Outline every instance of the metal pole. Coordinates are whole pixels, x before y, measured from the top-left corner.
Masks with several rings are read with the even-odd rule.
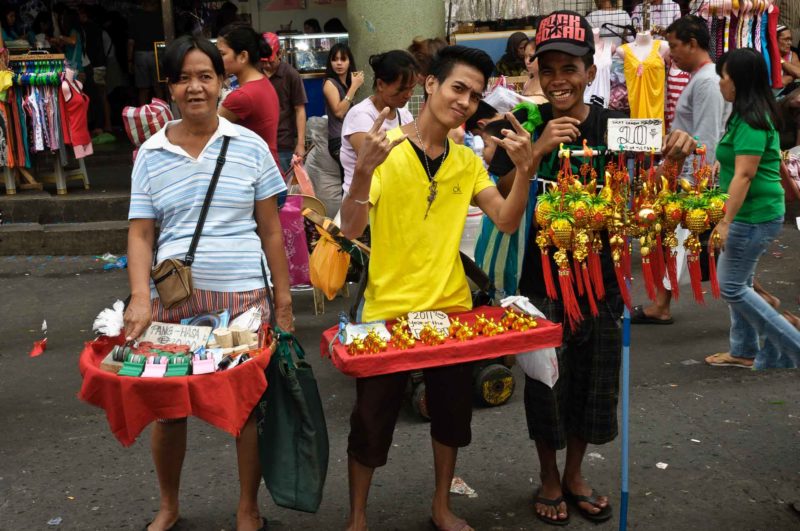
[[[630,312],[627,306],[623,305],[622,367],[622,436],[621,445],[622,449],[621,462],[621,489],[620,502],[619,531],[626,531],[629,493],[629,391],[630,369],[630,343],[631,333]],[[628,285],[630,291],[630,279],[626,278],[625,281]],[[629,169],[633,168],[633,161],[629,161]]]
[[[173,10],[172,0],[161,0],[162,17],[165,41],[167,43],[171,42],[175,37],[174,33]]]

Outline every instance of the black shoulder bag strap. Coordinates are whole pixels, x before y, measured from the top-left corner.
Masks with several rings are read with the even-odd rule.
[[[220,174],[225,162],[225,157],[230,139],[228,136],[224,136],[222,145],[211,180],[198,221],[189,249],[185,257],[184,262],[187,266],[191,266],[194,260],[196,250],[202,230]]]

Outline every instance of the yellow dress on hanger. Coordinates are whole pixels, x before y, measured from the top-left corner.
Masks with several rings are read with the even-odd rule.
[[[661,44],[658,40],[654,40],[650,52],[644,61],[640,61],[634,53],[630,44],[625,44],[621,47],[625,50],[624,61],[624,73],[626,81],[630,106],[630,118],[649,118],[664,119],[665,99],[665,82],[666,74],[665,63],[659,52]]]

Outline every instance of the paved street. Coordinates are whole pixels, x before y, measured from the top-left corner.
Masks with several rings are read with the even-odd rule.
[[[674,326],[635,327],[632,340],[631,445],[629,528],[644,530],[784,530],[800,528],[800,518],[788,506],[800,497],[800,373],[793,371],[753,372],[741,369],[705,367],[703,356],[727,348],[728,312],[718,300],[700,308],[690,301],[688,287],[674,311]],[[149,450],[149,429],[127,450],[110,434],[104,412],[75,398],[81,384],[76,360],[98,311],[128,294],[126,272],[103,272],[99,263],[88,257],[0,257],[0,529],[5,530],[72,529],[141,529],[157,509],[157,485]],[[473,444],[461,453],[457,473],[479,494],[476,498],[454,497],[454,509],[478,530],[523,530],[548,528],[533,516],[531,496],[539,480],[534,448],[527,437],[520,385],[507,406],[474,410]],[[354,399],[354,383],[317,354],[320,332],[332,324],[345,302],[328,303],[326,314],[314,317],[309,292],[297,294],[295,305],[299,336],[316,371],[325,406],[331,442],[331,461],[323,506],[315,516],[276,508],[262,488],[262,509],[274,529],[342,530],[347,511],[346,446],[348,415]],[[370,499],[370,523],[373,530],[428,530],[429,498],[432,487],[432,461],[427,426],[409,410],[401,416],[388,466],[377,471]],[[189,426],[189,449],[183,473],[181,529],[233,530],[238,487],[233,439],[194,418]],[[783,300],[783,307],[797,312],[800,292],[800,231],[786,224],[781,239],[762,260],[761,282]],[[619,508],[620,440],[604,447],[590,447],[585,472],[598,491],[610,494],[616,512]],[[49,322],[48,349],[39,359],[26,356],[44,318]],[[619,518],[595,527],[573,512],[570,529],[616,530]],[[58,527],[47,525],[54,518],[61,518]],[[637,282],[638,301],[642,299],[641,282]]]

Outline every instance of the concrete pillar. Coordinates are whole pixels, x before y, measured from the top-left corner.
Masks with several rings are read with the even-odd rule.
[[[365,84],[358,94],[357,99],[362,99],[370,95],[373,79],[368,60],[371,55],[394,49],[406,49],[417,36],[428,38],[445,37],[445,2],[441,0],[347,0],[347,6],[349,42],[355,58],[357,67],[365,72]]]

